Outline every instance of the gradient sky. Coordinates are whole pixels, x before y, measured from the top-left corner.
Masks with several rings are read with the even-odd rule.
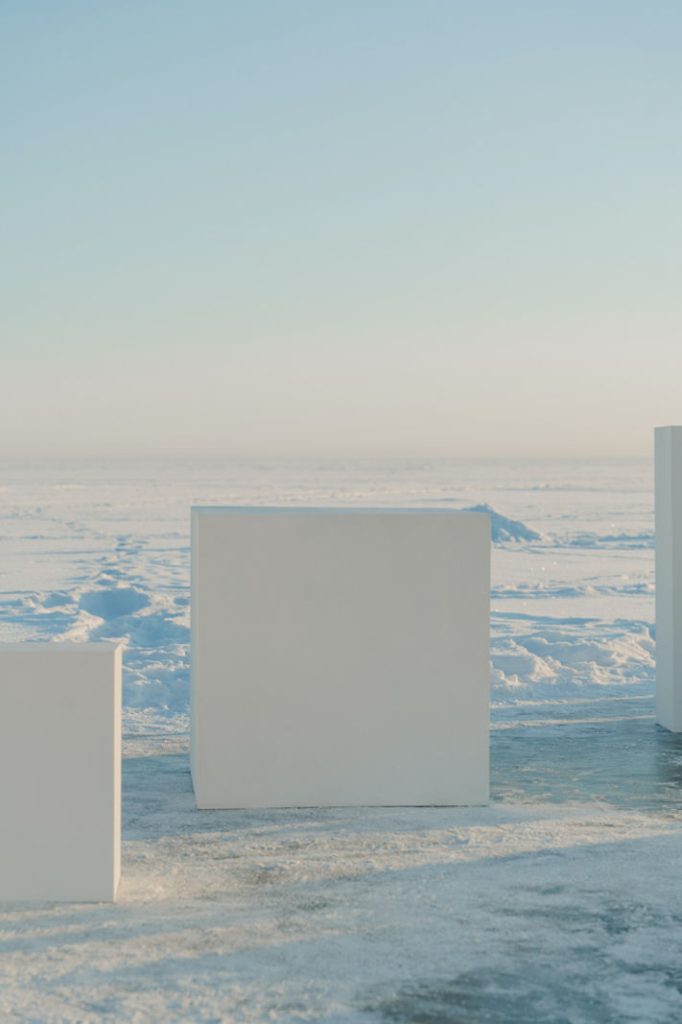
[[[0,137],[2,289],[0,308],[0,455],[226,454],[231,455],[621,455],[650,453],[654,424],[682,421],[682,4],[677,0],[541,0],[410,0],[0,0]]]

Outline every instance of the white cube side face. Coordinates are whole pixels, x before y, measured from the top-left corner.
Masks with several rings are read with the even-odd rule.
[[[199,808],[364,805],[461,805],[486,803],[489,793],[489,613],[490,523],[487,514],[400,510],[193,509],[192,552],[192,778]]]
[[[0,646],[0,807],[3,813],[0,840],[0,900],[109,901],[115,899],[120,875],[120,777],[121,649],[114,644],[30,644]]]
[[[682,425],[656,428],[655,435],[656,580],[656,717],[660,724],[675,732],[682,731]]]

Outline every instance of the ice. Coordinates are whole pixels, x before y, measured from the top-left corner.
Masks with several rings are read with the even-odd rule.
[[[675,1021],[682,1014],[679,975],[682,898],[679,893],[679,788],[682,748],[679,739],[656,729],[650,716],[599,718],[493,732],[493,805],[483,809],[355,809],[200,812],[193,807],[185,737],[128,739],[124,764],[124,876],[117,906],[7,907],[0,909],[0,1009],[8,1018],[83,1021],[103,1019],[367,1022],[400,1021],[532,1022]]]

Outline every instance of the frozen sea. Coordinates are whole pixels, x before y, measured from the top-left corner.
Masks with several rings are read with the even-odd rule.
[[[346,1021],[365,1024],[677,1021],[682,1019],[682,741],[655,726],[653,715],[654,643],[653,473],[651,461],[146,461],[0,462],[0,641],[119,639],[125,644],[123,878],[116,906],[17,905],[0,907],[0,1019],[31,1021]],[[197,812],[193,805],[188,766],[189,510],[192,504],[346,505],[473,508],[484,504],[493,510],[492,613],[492,801],[483,809],[375,809],[256,812]]]

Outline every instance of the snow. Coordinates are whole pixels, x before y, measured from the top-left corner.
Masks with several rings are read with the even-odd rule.
[[[476,512],[483,512],[489,514],[491,525],[491,538],[494,543],[500,543],[514,541],[542,541],[543,537],[540,533],[520,521],[509,518],[495,511],[487,502],[471,507],[465,511]]]
[[[495,547],[493,561],[492,665],[495,701],[516,700],[521,695],[594,696],[632,685],[653,692],[653,508],[651,468],[646,461],[614,463],[480,462],[465,461],[328,463],[134,462],[4,463],[0,499],[0,638],[18,640],[119,640],[126,646],[124,728],[128,731],[183,731],[187,728],[189,619],[189,509],[192,504],[364,505],[435,506],[490,509]]]
[[[181,462],[3,463],[0,517],[0,640],[120,639],[124,644],[123,880],[117,905],[6,905],[0,908],[0,1019],[27,1021],[157,1021],[494,1022],[671,1022],[682,1019],[682,898],[680,894],[682,742],[653,724],[653,475],[648,462]],[[494,509],[492,648],[492,804],[484,809],[374,809],[200,812],[194,808],[188,769],[189,513],[190,504],[478,506]]]

